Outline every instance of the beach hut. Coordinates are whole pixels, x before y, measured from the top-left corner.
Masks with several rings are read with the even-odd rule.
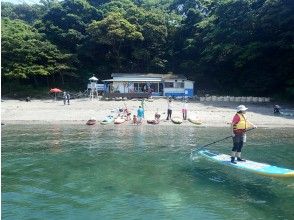
[[[194,87],[194,82],[189,80],[183,75],[177,75],[170,73],[166,74],[144,73],[112,73],[112,79],[102,80],[105,84],[106,92],[105,96],[112,97],[116,96],[132,98],[147,98],[151,96],[158,96],[175,97],[173,98],[182,97],[191,97],[195,94]]]

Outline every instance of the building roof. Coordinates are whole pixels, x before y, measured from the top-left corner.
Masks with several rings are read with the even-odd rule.
[[[165,79],[178,79],[187,80],[187,78],[183,75],[168,74],[161,74],[163,75],[162,78]]]
[[[95,76],[91,76],[93,77],[89,78],[89,80],[96,81],[98,81],[98,77],[97,79]]]
[[[123,78],[117,79],[111,79],[101,80],[104,82],[160,82],[163,80],[155,78],[153,79],[141,78],[137,77],[132,79],[128,78],[122,79]]]
[[[168,74],[164,74],[146,73],[113,73],[110,75],[114,78],[115,77],[124,77],[133,78],[131,77],[140,78],[153,78],[170,79],[182,79],[186,80],[187,78],[183,75]]]

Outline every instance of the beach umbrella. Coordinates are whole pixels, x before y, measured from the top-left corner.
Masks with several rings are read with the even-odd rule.
[[[63,91],[57,88],[52,88],[54,89],[50,89],[50,92],[53,93],[59,93]]]
[[[57,88],[52,88],[54,89],[50,89],[50,92],[55,94],[55,101],[56,99],[56,93],[59,93],[63,91]]]

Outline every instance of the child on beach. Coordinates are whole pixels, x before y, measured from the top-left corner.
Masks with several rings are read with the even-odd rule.
[[[135,115],[133,115],[133,124],[137,124],[138,123],[137,116]]]

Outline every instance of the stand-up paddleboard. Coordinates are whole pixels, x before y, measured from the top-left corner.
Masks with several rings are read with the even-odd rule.
[[[174,117],[170,120],[175,124],[181,124],[183,122],[182,118],[178,117]]]
[[[284,116],[289,116],[293,117],[294,116],[294,112],[290,111],[286,112],[288,111],[281,111],[280,109],[280,114]]]
[[[114,124],[121,124],[125,122],[126,121],[125,118],[119,117],[115,119],[114,120]]]
[[[201,121],[196,119],[197,118],[188,118],[188,121],[192,123],[197,125],[201,125],[203,123]]]
[[[99,123],[103,125],[104,125],[112,123],[114,121],[114,117],[111,115],[108,116],[103,120]]]
[[[238,162],[237,160],[237,164],[230,163],[231,159],[230,155],[216,153],[208,150],[200,150],[198,153],[203,156],[213,161],[229,166],[248,171],[256,173],[261,175],[275,177],[294,177],[294,170],[289,169],[270,165],[269,164],[254,162],[255,161],[246,160],[246,162]]]

